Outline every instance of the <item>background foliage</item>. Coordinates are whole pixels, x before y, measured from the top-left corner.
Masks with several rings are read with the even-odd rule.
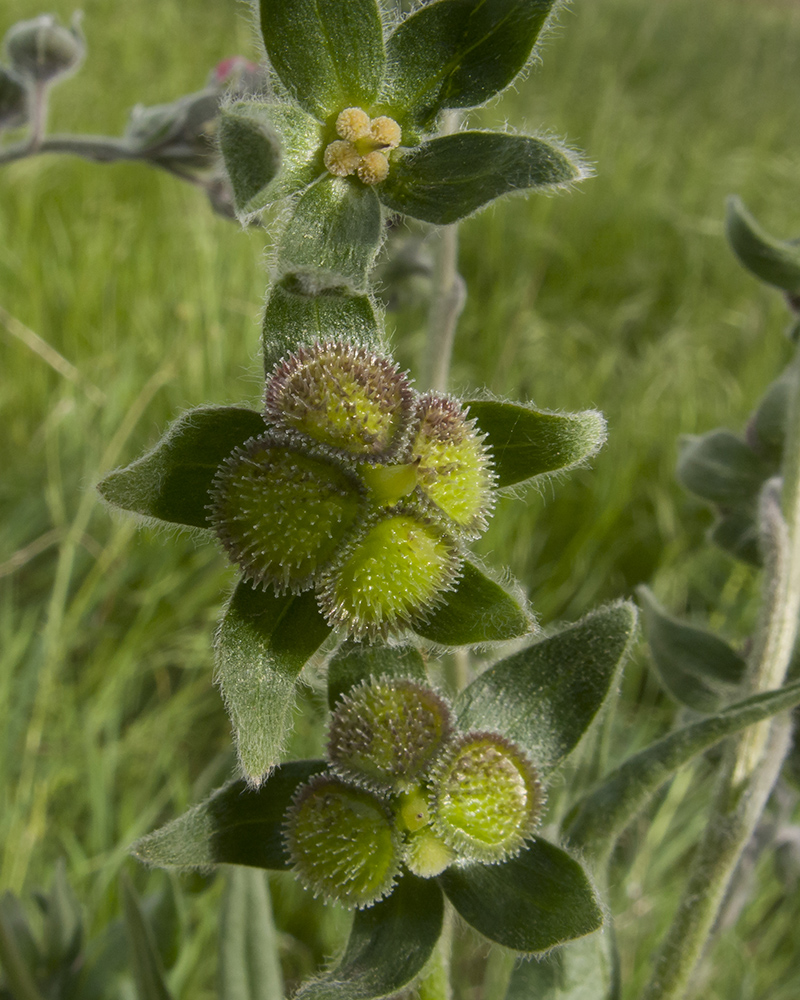
[[[136,164],[102,167],[57,157],[5,167],[0,188],[0,410],[5,439],[0,522],[0,802],[0,886],[22,892],[51,881],[55,859],[65,856],[69,878],[98,928],[118,912],[117,878],[131,841],[199,799],[230,772],[228,719],[212,682],[209,637],[233,576],[219,553],[185,535],[171,540],[111,516],[96,501],[92,486],[103,472],[140,454],[182,408],[203,403],[259,404],[258,321],[264,280],[263,231],[245,232],[212,214],[200,193]],[[470,290],[455,349],[454,385],[568,410],[596,405],[609,418],[610,441],[593,465],[524,505],[505,499],[479,549],[491,564],[508,564],[528,588],[543,624],[579,614],[650,579],[667,607],[699,616],[723,593],[711,624],[736,642],[748,631],[755,592],[750,570],[701,545],[710,515],[673,482],[677,437],[723,424],[738,428],[790,350],[773,332],[786,322],[780,298],[744,276],[722,240],[723,198],[736,191],[768,229],[789,236],[800,232],[796,201],[800,105],[785,104],[800,42],[800,11],[788,3],[738,0],[583,0],[562,15],[562,29],[549,40],[544,64],[514,91],[470,120],[492,126],[508,118],[531,131],[546,122],[590,154],[599,175],[570,197],[505,201],[461,227],[461,269]],[[121,132],[130,105],[165,101],[201,87],[209,68],[231,53],[253,54],[249,29],[234,1],[144,0],[132,7],[92,0],[84,5],[90,55],[81,74],[53,94],[52,122],[60,130]],[[708,793],[712,764],[704,760],[674,781],[650,825],[632,830],[626,842],[639,848],[624,898],[613,899],[630,996],[645,977],[655,934],[663,930]],[[706,996],[794,998],[800,985],[793,936],[798,906],[767,857],[757,865],[758,894],[723,937]],[[180,996],[212,997],[213,974],[208,945],[215,932],[219,887],[197,880],[183,891],[184,945],[170,981]],[[674,710],[639,660],[627,669],[612,759],[640,746],[667,725]],[[396,354],[407,367],[419,360],[424,309],[410,306],[394,317]],[[320,922],[314,954],[301,953],[284,920],[287,964],[301,971],[333,949],[338,916]],[[292,749],[300,756],[316,755],[316,729],[305,720],[296,726]],[[19,323],[40,336],[74,366],[57,373]],[[0,28],[40,12],[26,0],[6,0]],[[301,891],[277,877],[273,882],[279,919]],[[141,889],[161,884],[164,875],[131,870]],[[305,718],[325,708],[312,685],[306,693]],[[55,0],[48,6],[67,20],[72,5]]]

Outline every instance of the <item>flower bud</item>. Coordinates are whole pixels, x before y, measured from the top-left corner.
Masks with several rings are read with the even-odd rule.
[[[463,735],[437,765],[431,779],[430,807],[433,831],[462,857],[483,862],[497,862],[516,854],[537,826],[543,802],[543,795],[536,770],[522,750],[509,740],[490,731]]]
[[[51,81],[59,77],[63,78],[76,70],[85,57],[86,47],[84,39],[79,29],[80,14],[74,15],[71,28],[62,27],[54,15],[44,14],[30,20],[19,22],[10,28],[4,39],[5,49],[13,71],[24,77],[40,83]]]
[[[299,790],[287,815],[286,828],[286,846],[297,875],[306,888],[328,900],[353,908],[367,907],[389,893],[399,872],[401,861],[400,839],[385,805],[379,798],[368,791],[350,786],[332,776],[323,774],[313,779]]]
[[[22,81],[12,73],[0,66],[0,130],[14,128],[24,125],[28,119],[28,92]]]
[[[434,691],[411,680],[383,678],[362,683],[339,700],[331,722],[328,747],[329,757],[337,773],[379,791],[397,791],[411,788],[445,746],[452,730],[451,712],[447,702]],[[414,820],[405,819],[405,825],[412,829]],[[415,802],[409,802],[411,812],[415,812]],[[423,798],[417,805],[426,806]]]
[[[362,491],[358,479],[347,470],[327,460],[299,453],[273,437],[268,435],[251,440],[232,454],[218,470],[214,483],[213,502],[210,507],[210,519],[219,538],[233,560],[254,584],[272,584],[278,592],[288,590],[297,592],[312,585],[316,577],[327,565],[362,513]]]

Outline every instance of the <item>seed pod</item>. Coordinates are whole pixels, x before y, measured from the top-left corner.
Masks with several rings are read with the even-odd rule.
[[[401,861],[400,839],[385,805],[375,794],[348,785],[332,775],[323,774],[317,776],[299,790],[287,814],[285,833],[286,846],[298,878],[306,888],[330,901],[352,908],[367,907],[389,893],[399,872]]]
[[[454,585],[462,564],[462,559],[454,543],[438,526],[409,511],[399,511],[376,519],[352,546],[346,556],[325,573],[318,586],[318,597],[321,609],[332,627],[344,626],[354,638],[386,636],[397,632],[419,620],[440,601],[442,594]]]
[[[411,789],[446,744],[452,731],[451,711],[447,702],[433,690],[412,680],[383,677],[364,682],[339,700],[331,722],[328,746],[329,757],[337,773],[377,791],[397,791]]]
[[[503,860],[516,854],[537,826],[544,799],[536,770],[523,751],[510,740],[492,732],[473,732],[461,737],[447,754],[437,764],[431,777],[430,807],[433,831],[463,858],[489,863]]]
[[[455,852],[439,837],[428,826],[410,835],[405,846],[404,861],[410,871],[422,878],[431,878],[437,876],[456,859]]]
[[[54,15],[44,14],[33,19],[19,22],[11,27],[6,34],[4,44],[12,70],[21,76],[39,82],[45,82],[69,75],[76,70],[85,57],[86,45],[79,28],[80,16],[76,15],[70,28],[63,27]]]
[[[411,442],[409,461],[416,463],[420,490],[469,537],[476,537],[485,530],[493,504],[493,479],[489,454],[478,431],[458,402],[448,397],[431,394],[420,399],[417,417],[418,423]]]
[[[272,435],[252,439],[234,451],[219,469],[215,478],[210,517],[217,535],[233,561],[239,565],[246,579],[262,585],[272,584],[278,591],[307,589],[328,565],[363,513],[363,490],[356,476],[329,460],[300,453]]]
[[[402,445],[412,413],[414,395],[405,376],[391,360],[346,343],[321,343],[301,348],[278,364],[266,388],[266,416],[269,421],[286,430],[298,440],[323,445],[341,457],[361,461],[385,461]]]

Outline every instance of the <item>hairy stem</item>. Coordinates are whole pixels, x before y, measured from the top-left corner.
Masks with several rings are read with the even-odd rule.
[[[705,950],[726,891],[741,854],[753,832],[774,785],[791,744],[791,724],[785,717],[756,724],[730,743],[723,762],[709,820],[699,846],[682,900],[655,962],[654,972],[643,994],[643,1000],[677,1000],[687,994],[694,971]],[[791,402],[784,454],[783,481],[779,496],[776,482],[767,482],[761,498],[761,523],[765,561],[762,620],[750,662],[749,685],[753,693],[780,686],[784,681],[795,643],[800,612],[800,384],[796,383]],[[800,348],[793,361],[800,375]]]
[[[38,81],[33,88],[31,104],[31,111],[30,130],[25,145],[28,153],[35,153],[41,146],[44,139],[46,130],[49,99],[49,83],[42,81]]]
[[[456,326],[465,302],[465,284],[457,270],[458,246],[458,223],[442,227],[438,234],[438,244],[435,251],[435,262],[433,288],[428,323],[428,331],[423,369],[423,383],[433,391],[442,392],[447,390]],[[461,115],[456,111],[447,111],[444,117],[440,134],[448,134],[457,130]]]

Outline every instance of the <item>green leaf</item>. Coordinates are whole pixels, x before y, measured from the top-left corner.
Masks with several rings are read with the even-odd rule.
[[[600,709],[630,649],[636,626],[636,609],[631,603],[620,603],[591,613],[577,623],[501,661],[475,679],[458,697],[455,707],[461,730],[490,729],[498,730],[528,750],[537,769],[545,776],[558,766],[575,747]]]
[[[483,400],[467,400],[464,405],[469,408],[469,415],[476,420],[479,428],[487,437],[486,443],[491,449],[497,488],[502,488],[532,481],[543,476],[576,467],[597,453],[606,440],[606,421],[599,411],[585,411],[574,414],[559,414],[525,405]]]
[[[400,880],[389,897],[366,909],[356,911],[349,939],[344,955],[334,968],[317,980],[303,986],[295,996],[295,1000],[375,1000],[392,996],[412,982],[429,959],[441,934],[444,910],[442,894],[435,882],[406,874]]]
[[[267,427],[261,414],[245,408],[230,407],[203,407],[188,411],[179,417],[152,450],[126,467],[112,472],[98,484],[97,489],[108,503],[134,513],[178,525],[208,528],[207,509],[212,482],[219,465],[237,447],[251,437],[264,433]]]
[[[233,191],[235,205],[240,217],[247,218],[273,202],[295,193],[307,186],[324,170],[321,157],[323,129],[319,122],[294,106],[281,104],[269,104],[253,101],[242,101],[223,109],[219,119],[219,142]]]
[[[296,679],[305,664],[331,632],[319,611],[312,590],[299,595],[276,596],[274,591],[253,589],[246,581],[240,581],[226,609],[216,639],[216,657],[217,679],[235,730],[239,759],[245,775],[252,784],[258,785],[279,759],[294,704]]]
[[[722,504],[739,504],[756,499],[764,482],[771,474],[771,469],[743,440],[730,431],[723,429],[718,429],[699,437],[689,436],[682,443],[676,472],[679,482],[689,491],[706,500]]]
[[[748,426],[747,439],[752,448],[763,458],[777,468],[781,462],[786,432],[786,426],[790,404],[797,382],[797,377],[792,366],[770,385],[761,400]]]
[[[374,101],[383,75],[385,56],[380,15],[374,0],[276,0],[260,0],[260,23],[266,51],[272,66],[286,88],[304,109],[322,121],[349,106],[368,106]]]
[[[719,516],[709,533],[709,540],[735,558],[755,566],[760,566],[762,561],[758,526],[756,520],[756,508],[754,503],[738,507],[726,508]]]
[[[13,996],[19,1000],[43,1000],[34,980],[34,968],[38,955],[29,946],[26,922],[20,923],[18,918],[21,914],[16,899],[6,892],[0,901],[0,961],[7,985],[13,990]]]
[[[157,952],[152,930],[143,913],[134,889],[129,879],[124,874],[121,880],[122,897],[130,950],[132,967],[138,1000],[171,1000],[171,995],[167,987],[161,962]]]
[[[415,625],[414,632],[431,641],[446,646],[460,646],[502,641],[523,636],[531,631],[533,623],[525,607],[501,586],[487,576],[472,563],[466,561],[463,573],[454,590],[443,595],[443,602],[428,614],[426,622]]]
[[[354,290],[363,290],[366,286],[368,274],[380,245],[383,233],[381,208],[374,190],[357,181],[328,175],[319,180],[300,197],[279,243],[278,266],[284,272],[312,273],[322,286],[349,284]]]
[[[736,691],[743,679],[747,664],[727,643],[713,634],[667,615],[647,586],[639,586],[636,591],[643,611],[643,627],[657,672],[665,687],[676,700],[699,712],[708,713],[717,711]]]
[[[539,958],[519,963],[512,974],[505,1000],[595,1000],[608,1000],[615,992],[615,974],[612,935],[606,930],[602,930],[572,942]]]
[[[389,175],[377,188],[379,198],[389,209],[427,222],[442,225],[459,221],[503,194],[528,189],[547,189],[563,186],[582,178],[584,171],[566,152],[552,144],[533,137],[490,132],[465,131],[435,138],[405,152],[400,151],[392,156]]]
[[[395,647],[346,640],[331,659],[328,668],[328,706],[333,710],[340,697],[348,693],[351,688],[373,677],[387,676],[397,678],[410,678],[424,684],[428,681],[423,658],[418,649],[409,646]]]
[[[763,230],[737,197],[730,197],[727,202],[726,223],[726,234],[731,247],[742,265],[763,281],[792,294],[800,294],[800,245],[793,241],[779,241]]]
[[[219,1000],[276,1000],[283,996],[283,981],[278,950],[278,937],[273,920],[269,892],[264,873],[259,870],[237,866],[230,868],[226,874],[226,888],[222,903],[219,944]]]
[[[732,705],[722,712],[675,731],[626,760],[576,806],[569,819],[568,834],[570,843],[587,857],[600,859],[609,851],[622,831],[660,786],[682,766],[721,740],[738,732],[755,723],[800,704],[800,680],[778,690],[758,694]]]
[[[318,289],[302,275],[288,275],[272,287],[264,315],[262,340],[266,376],[270,376],[274,367],[284,356],[297,350],[300,346],[329,341],[342,341],[380,352],[383,348],[381,332],[373,303],[367,295],[354,293],[341,286]]]
[[[154,866],[179,869],[206,868],[219,864],[247,865],[264,869],[285,870],[292,866],[284,847],[283,826],[286,812],[299,786],[328,766],[324,760],[291,761],[277,766],[259,788],[255,789],[242,780],[236,780],[213,792],[209,798],[173,821],[136,842],[130,850],[139,860]]]
[[[554,0],[486,0],[479,2],[460,0],[440,0],[419,9],[400,24],[387,41],[387,77],[381,96],[393,117],[423,129],[431,123],[441,109],[473,107],[484,102],[510,84],[529,59],[538,36],[554,4]]]
[[[598,899],[581,865],[561,849],[540,838],[534,838],[515,858],[493,865],[476,864],[449,867],[437,878],[448,898],[460,915],[484,936],[504,946],[526,953],[539,953],[570,940],[592,933],[602,925],[603,918]]]

